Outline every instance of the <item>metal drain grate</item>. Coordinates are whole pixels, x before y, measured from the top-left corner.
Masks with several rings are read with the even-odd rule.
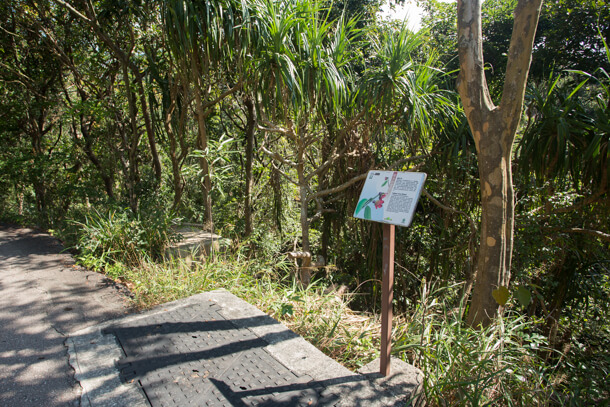
[[[189,305],[109,328],[105,331],[116,336],[126,355],[119,363],[122,379],[128,382],[138,382],[146,394],[152,406],[192,405],[199,406],[308,406],[321,404],[320,394],[325,390],[321,385],[312,383],[312,378],[306,375],[299,376],[285,367],[264,349],[268,343],[248,329],[239,328],[220,315],[218,306],[212,302]]]

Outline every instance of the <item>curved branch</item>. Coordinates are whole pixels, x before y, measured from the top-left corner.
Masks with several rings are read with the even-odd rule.
[[[279,153],[270,151],[263,146],[262,146],[258,149],[268,156],[276,161],[280,162],[289,166],[292,167],[296,168],[297,164],[282,157]]]
[[[432,196],[428,191],[424,188],[422,192],[431,202],[443,210],[454,213],[459,214],[465,217],[469,223],[470,228],[472,237],[476,235],[478,229],[473,219],[463,211],[459,210],[443,204]]]
[[[556,232],[575,233],[579,234],[583,234],[595,237],[605,241],[610,242],[610,234],[601,231],[589,229],[578,228],[574,227],[575,228],[568,228],[554,227],[552,228],[543,228],[543,230]]]
[[[343,191],[352,185],[360,181],[365,179],[368,173],[368,171],[355,177],[336,187],[331,188],[321,191],[319,191],[311,195],[309,199],[313,199],[327,195]]]
[[[423,193],[431,202],[443,210],[462,215],[467,219],[470,228],[469,249],[471,253],[469,261],[469,271],[467,274],[467,278],[466,285],[464,289],[464,297],[468,296],[472,288],[477,272],[476,267],[475,269],[477,255],[475,247],[477,233],[478,229],[474,220],[463,211],[445,205],[436,199],[424,188]]]

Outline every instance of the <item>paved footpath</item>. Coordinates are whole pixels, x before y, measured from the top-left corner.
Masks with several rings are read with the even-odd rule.
[[[56,239],[33,230],[0,226],[0,406],[6,407],[37,406],[66,406],[79,405],[81,388],[74,378],[74,371],[68,362],[68,355],[65,341],[70,332],[125,315],[128,311],[127,292],[99,274],[77,268],[71,256],[62,252],[63,248]]]
[[[53,239],[30,231],[0,229],[0,391],[0,406],[59,405],[120,406],[404,406],[420,380],[418,370],[399,362],[393,362],[393,374],[384,379],[377,374],[378,362],[374,362],[355,374],[327,357],[309,343],[261,311],[223,290],[204,293],[157,307],[144,313],[125,316],[125,295],[96,274],[74,269],[69,256],[56,254],[61,248]],[[34,240],[38,249],[35,254],[26,250]]]

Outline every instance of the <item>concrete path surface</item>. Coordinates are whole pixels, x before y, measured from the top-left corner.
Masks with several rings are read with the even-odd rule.
[[[127,292],[99,274],[75,267],[72,257],[66,253],[62,253],[63,247],[56,239],[33,230],[7,227],[0,227],[0,406],[64,406],[79,405],[81,388],[74,378],[73,368],[69,365],[67,349],[64,343],[69,333],[114,318],[122,316],[127,312]]]
[[[209,292],[163,305],[143,313],[127,315],[126,294],[99,275],[74,268],[70,255],[58,254],[62,248],[54,239],[30,230],[0,228],[0,406],[151,406],[404,406],[421,382],[419,370],[395,360],[389,378],[380,378],[377,360],[355,374],[329,358],[302,338],[256,308],[224,290]]]

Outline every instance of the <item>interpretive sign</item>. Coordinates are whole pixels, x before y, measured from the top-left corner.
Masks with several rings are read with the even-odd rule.
[[[414,214],[426,177],[426,173],[387,171],[370,171],[363,187],[354,215],[357,218],[384,223],[383,228],[382,281],[382,302],[380,366],[380,373],[387,377],[390,373],[390,369],[392,326],[392,313],[394,266],[395,225],[404,226],[409,226],[413,219]]]
[[[382,171],[369,171],[354,214],[356,218],[408,227],[412,221],[414,214],[426,177],[426,173],[412,172]]]

